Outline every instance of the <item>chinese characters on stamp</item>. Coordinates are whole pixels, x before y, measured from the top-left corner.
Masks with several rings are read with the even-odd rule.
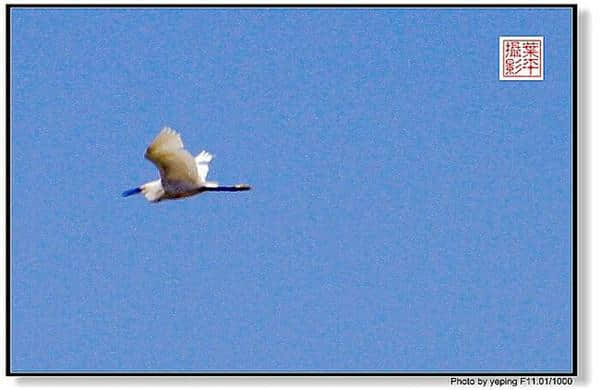
[[[544,41],[542,36],[501,36],[499,42],[499,76],[500,80],[543,80],[544,76]]]

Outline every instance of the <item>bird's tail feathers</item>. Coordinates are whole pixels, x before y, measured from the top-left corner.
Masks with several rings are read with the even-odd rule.
[[[206,188],[215,188],[219,187],[219,183],[214,181],[207,181],[202,185]]]

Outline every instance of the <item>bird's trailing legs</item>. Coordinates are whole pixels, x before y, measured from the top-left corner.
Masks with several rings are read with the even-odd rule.
[[[203,191],[227,192],[231,192],[246,191],[251,189],[251,186],[247,184],[235,184],[237,185],[229,186],[223,186],[209,187],[205,187],[204,186]]]

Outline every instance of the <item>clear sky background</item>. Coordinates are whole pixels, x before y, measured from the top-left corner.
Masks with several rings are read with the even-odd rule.
[[[11,16],[11,293],[12,367],[14,371],[245,371],[540,371],[570,371],[572,365],[571,158],[571,9],[219,9],[13,9]],[[177,129],[193,155],[204,149],[216,154],[208,178],[227,184],[246,182],[254,186],[251,192],[205,194],[184,200],[149,204],[140,196],[120,198],[121,191],[158,178],[154,166],[143,158],[144,149],[164,124]],[[498,81],[498,39],[499,35],[543,35],[546,41],[544,82]]]

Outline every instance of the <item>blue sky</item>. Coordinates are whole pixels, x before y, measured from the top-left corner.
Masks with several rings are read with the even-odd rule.
[[[571,9],[486,9],[13,9],[11,13],[11,293],[12,367],[14,371],[400,371],[404,372],[513,371],[570,371],[572,367],[571,222],[572,204]],[[193,155],[204,149],[216,154],[208,178],[227,184],[246,182],[254,186],[251,192],[205,194],[184,200],[149,204],[140,196],[120,198],[121,191],[158,178],[154,166],[143,158],[144,149],[164,124],[178,130]],[[544,82],[498,81],[498,39],[499,35],[543,35],[546,42]]]

